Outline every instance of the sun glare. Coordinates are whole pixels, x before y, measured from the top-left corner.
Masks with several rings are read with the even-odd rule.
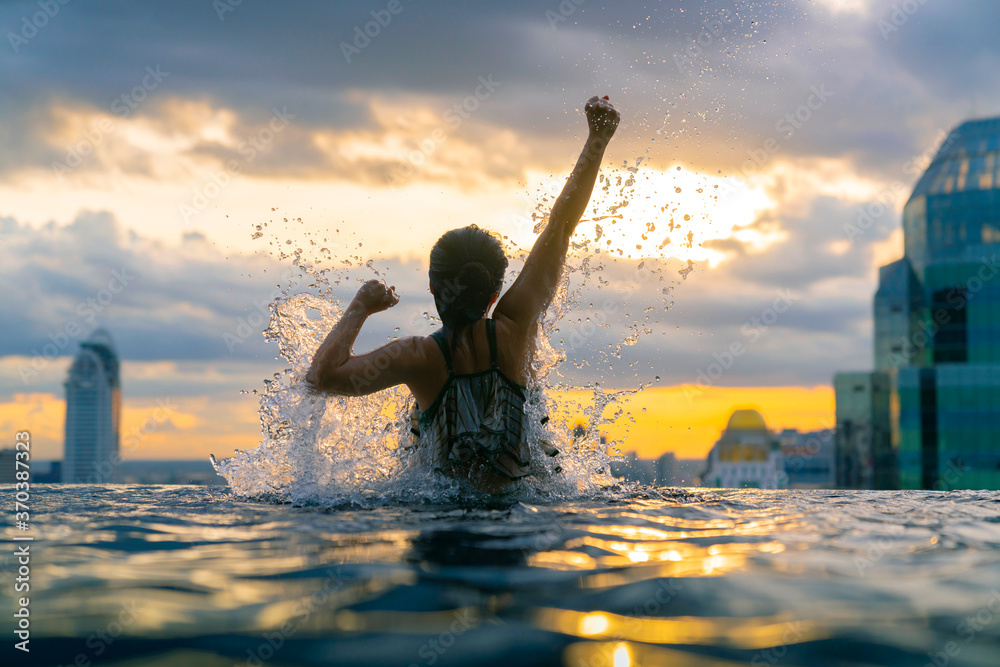
[[[775,206],[761,185],[748,185],[738,178],[703,174],[675,166],[667,170],[618,168],[604,172],[574,239],[574,247],[583,252],[601,252],[628,258],[650,258],[671,257],[683,260],[707,261],[711,268],[725,260],[726,252],[705,246],[706,241],[731,239],[741,242],[750,252],[763,250],[776,240],[775,233],[749,228],[761,212]],[[536,193],[537,213],[546,216],[564,180],[534,172],[531,176],[529,192]],[[531,211],[512,216],[506,226],[515,239],[530,246],[536,221],[530,219]]]

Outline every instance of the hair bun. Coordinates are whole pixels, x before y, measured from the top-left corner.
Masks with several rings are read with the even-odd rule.
[[[467,227],[446,232],[437,242],[431,252],[429,267],[430,282],[434,290],[435,304],[443,322],[447,327],[457,330],[483,317],[489,307],[492,297],[500,291],[507,266],[507,259],[498,238],[486,231],[471,225]]]
[[[489,291],[493,281],[493,277],[488,269],[483,263],[476,261],[470,261],[463,266],[456,277],[456,281],[461,287],[481,295]]]

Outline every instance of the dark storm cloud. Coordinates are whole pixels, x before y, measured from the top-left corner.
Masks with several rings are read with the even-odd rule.
[[[3,321],[22,323],[0,331],[0,354],[50,357],[76,354],[76,344],[98,325],[111,329],[124,359],[155,360],[273,359],[276,350],[264,344],[261,332],[270,315],[268,307],[277,289],[306,279],[290,265],[264,256],[224,256],[199,233],[188,233],[179,247],[171,247],[122,231],[111,214],[84,212],[71,224],[61,228],[52,222],[37,230],[4,219],[0,289],[4,291]],[[348,297],[349,284],[343,285],[341,298]]]
[[[801,1],[734,3],[723,0],[613,3],[587,2],[425,3],[402,0],[399,11],[360,50],[353,45],[357,29],[385,14],[388,3],[241,3],[220,14],[211,2],[190,0],[167,3],[106,2],[65,4],[28,42],[0,49],[0,83],[7,94],[0,110],[6,124],[4,169],[52,161],[43,137],[44,107],[54,99],[75,101],[103,111],[140,82],[146,67],[159,65],[171,74],[160,93],[234,108],[249,127],[264,121],[274,106],[288,106],[301,130],[374,128],[363,94],[417,95],[441,101],[442,109],[469,94],[478,76],[492,74],[506,87],[477,113],[477,121],[516,129],[521,136],[541,141],[536,159],[551,160],[545,138],[566,135],[565,114],[575,114],[582,99],[598,89],[616,96],[627,114],[622,138],[642,149],[661,125],[667,133],[652,152],[662,158],[685,160],[699,168],[735,170],[768,139],[779,139],[784,155],[850,156],[862,171],[893,179],[904,161],[926,149],[938,130],[952,127],[967,114],[975,96],[984,111],[997,111],[998,46],[989,30],[1000,21],[1000,5],[994,2],[926,3],[889,33],[880,24],[894,19],[890,0],[874,2],[869,16],[829,13],[823,5]],[[288,148],[280,165],[296,174],[328,169],[331,175],[348,178],[351,170],[325,164],[304,141]],[[806,104],[813,86],[826,86],[834,96],[790,137],[775,127]],[[23,18],[39,11],[35,1],[0,4],[0,31],[20,34]],[[376,180],[382,166],[375,164],[356,170],[366,180]],[[265,170],[277,165],[262,161],[252,168]],[[156,114],[155,103],[138,112]],[[345,55],[343,43],[358,51]],[[287,163],[301,160],[298,171]]]
[[[566,165],[556,139],[580,134],[579,103],[595,91],[609,92],[626,112],[620,136],[629,156],[650,147],[656,167],[677,159],[711,172],[736,173],[772,139],[776,158],[846,158],[861,175],[890,180],[909,178],[903,166],[968,114],[975,98],[981,114],[1000,112],[1000,45],[991,32],[1000,22],[1000,4],[989,0],[948,3],[932,0],[904,19],[893,19],[893,0],[875,1],[869,15],[831,14],[818,4],[794,1],[734,4],[726,2],[582,3],[570,14],[556,2],[402,2],[403,10],[347,63],[342,45],[389,3],[241,3],[222,16],[206,1],[68,3],[15,52],[7,32],[20,33],[23,18],[38,11],[36,2],[0,2],[0,173],[49,164],[65,152],[49,139],[55,103],[115,113],[115,101],[141,83],[151,66],[170,74],[136,113],[168,132],[190,121],[171,104],[187,100],[235,110],[235,136],[249,135],[268,122],[275,108],[286,108],[297,117],[277,143],[247,170],[259,175],[278,174],[384,182],[385,161],[339,162],[318,151],[310,132],[380,131],[367,103],[373,95],[418,102],[442,113],[473,90],[479,77],[493,74],[503,87],[475,116],[485,128],[462,127],[469,141],[484,145],[491,128],[511,128],[533,152],[514,162]],[[729,385],[828,383],[833,370],[869,366],[872,244],[883,240],[898,220],[886,219],[843,248],[844,224],[856,218],[856,205],[818,196],[803,215],[780,210],[757,222],[786,232],[787,239],[756,253],[731,238],[710,240],[705,246],[732,254],[706,281],[700,270],[682,282],[671,265],[669,282],[637,290],[627,312],[662,306],[661,287],[673,287],[673,307],[658,314],[638,343],[608,357],[628,332],[622,327],[597,328],[570,356],[583,368],[563,367],[568,378],[580,384],[599,376],[625,385],[660,375],[671,384],[689,382],[737,341],[748,349],[717,383]],[[131,274],[136,276],[99,314],[128,360],[272,360],[276,351],[256,332],[230,350],[224,339],[268,297],[284,267],[264,257],[224,257],[206,239],[190,234],[180,247],[168,247],[125,232],[106,214],[84,213],[71,226],[29,229],[10,219],[0,220],[4,265],[0,272],[3,321],[25,323],[0,331],[0,355],[33,355],[72,321],[89,330],[90,300]],[[398,326],[401,333],[426,333],[430,300],[421,286],[364,332],[359,347],[374,347]],[[751,343],[742,328],[766,311],[781,290],[793,289],[797,301]],[[205,140],[190,149],[198,155],[238,160],[231,147]],[[152,174],[149,158],[138,155],[118,166],[127,172]],[[390,262],[390,275],[412,276],[420,286],[422,267]],[[569,337],[583,323],[576,316],[560,325],[560,336]],[[345,280],[334,297],[348,300],[355,283]],[[493,176],[513,179],[518,170],[496,167]],[[589,287],[585,305],[606,296]]]
[[[922,2],[916,11],[899,11],[903,3],[893,2],[880,3],[880,20],[874,42],[879,53],[901,70],[923,83],[934,97],[945,100],[955,98],[956,106],[970,106],[974,97],[996,104],[996,92],[1000,86],[1000,69],[996,66],[1000,57],[1000,43],[996,38],[996,29],[1000,15],[1000,5],[990,0],[968,0],[964,2]],[[995,106],[990,111],[997,113]]]

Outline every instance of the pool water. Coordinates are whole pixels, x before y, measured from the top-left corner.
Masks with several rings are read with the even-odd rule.
[[[387,502],[321,507],[238,500],[222,487],[33,485],[29,655],[14,650],[13,613],[3,613],[4,665],[487,665],[900,665],[1000,665],[1000,492],[751,491],[620,489],[570,501],[536,502],[493,500],[461,505]],[[11,611],[14,593],[13,516],[5,516],[1,602]]]

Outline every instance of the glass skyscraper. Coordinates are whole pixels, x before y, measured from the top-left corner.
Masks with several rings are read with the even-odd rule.
[[[900,488],[960,489],[1000,489],[1000,239],[1000,118],[965,122],[949,135],[912,193],[903,213],[905,257],[880,269],[880,285],[874,301],[875,331],[875,374],[882,374],[888,383],[888,400],[872,401],[875,419],[887,419],[891,429],[890,446]],[[837,387],[838,415],[850,398]]]
[[[66,407],[64,461],[62,469],[63,481],[67,483],[111,483],[116,481],[119,461],[120,393],[119,363],[112,339],[104,329],[97,329],[88,340],[81,343],[79,352],[72,363],[66,383]]]

